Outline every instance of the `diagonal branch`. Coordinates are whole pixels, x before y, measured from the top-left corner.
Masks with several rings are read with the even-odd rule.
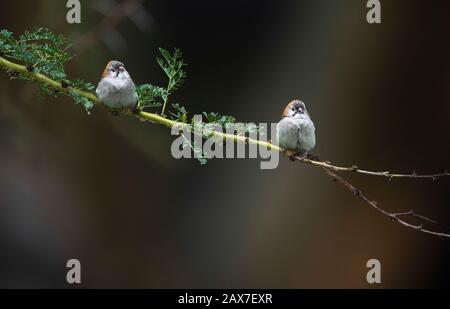
[[[334,172],[326,168],[322,169],[335,181],[339,182],[349,190],[357,197],[358,197],[380,213],[387,217],[391,220],[407,228],[424,233],[436,236],[450,238],[450,234],[436,232],[425,228],[423,224],[417,225],[411,224],[406,221],[401,217],[414,217],[433,224],[437,224],[437,222],[426,217],[415,213],[416,212],[412,211],[401,213],[391,213],[383,209],[378,206],[377,202],[371,200],[363,194],[361,190],[358,189],[349,182]]]
[[[438,177],[450,176],[448,172],[432,175],[418,175],[414,173],[409,175],[396,174],[392,174],[388,172],[375,172],[362,170],[357,167],[343,167],[335,166],[330,163],[297,156],[282,148],[269,142],[252,139],[244,136],[228,134],[216,131],[212,131],[208,133],[210,137],[218,137],[226,140],[255,145],[265,147],[270,150],[277,151],[289,157],[294,160],[320,168],[330,176],[334,180],[342,184],[354,194],[380,213],[397,223],[407,228],[435,236],[450,238],[450,234],[441,233],[426,229],[423,225],[413,225],[401,218],[409,217],[413,217],[428,223],[436,224],[436,221],[427,218],[412,211],[403,213],[390,213],[379,207],[376,202],[370,200],[358,189],[346,180],[337,174],[337,172],[352,172],[372,176],[385,177],[389,179],[398,178],[426,178],[435,179]],[[60,92],[72,92],[91,101],[95,104],[99,103],[94,93],[82,90],[62,84],[42,74],[28,70],[27,67],[10,61],[0,56],[0,66],[6,69],[12,76],[23,75],[35,82],[45,85],[54,90]],[[169,128],[176,126],[190,128],[189,124],[175,121],[154,113],[140,111],[136,113],[125,111],[124,114],[136,117],[143,121],[147,121],[153,123],[163,125]]]

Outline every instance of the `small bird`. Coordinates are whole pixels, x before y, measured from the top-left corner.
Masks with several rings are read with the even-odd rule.
[[[137,94],[135,85],[125,67],[123,63],[119,61],[110,61],[106,66],[101,79],[96,90],[96,93],[99,101],[112,109],[129,109],[133,111],[137,110],[138,95]]]
[[[294,100],[289,103],[284,110],[281,121],[277,124],[277,132],[278,142],[281,147],[289,151],[293,151],[295,153],[300,153],[304,155],[304,158],[307,158],[308,154],[316,145],[315,132],[315,127],[306,109],[305,103],[299,100]]]

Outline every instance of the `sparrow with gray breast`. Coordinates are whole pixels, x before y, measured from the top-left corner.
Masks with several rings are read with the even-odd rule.
[[[127,109],[136,110],[137,108],[138,97],[135,85],[129,74],[126,70],[123,63],[118,61],[110,61],[107,65],[102,75],[102,78],[99,83],[96,92],[99,102],[104,104],[111,109]]]
[[[287,105],[282,115],[282,119],[277,126],[277,136],[279,145],[286,150],[304,154],[306,159],[308,152],[312,150],[316,145],[315,132],[315,126],[306,109],[305,103],[299,100],[294,100]]]

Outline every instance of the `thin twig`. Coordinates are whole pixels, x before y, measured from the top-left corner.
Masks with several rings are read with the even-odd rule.
[[[433,224],[437,224],[437,222],[426,217],[421,215],[416,214],[414,211],[411,211],[403,213],[391,213],[379,207],[377,202],[371,200],[364,195],[361,190],[358,189],[349,182],[329,169],[323,167],[322,169],[334,180],[345,186],[349,190],[357,197],[358,197],[364,201],[370,206],[391,220],[407,228],[424,233],[429,234],[436,236],[450,238],[450,234],[436,232],[425,228],[422,224],[418,225],[411,224],[406,221],[401,218],[407,216],[418,218],[422,220]]]
[[[388,171],[380,172],[370,171],[361,169],[355,165],[351,167],[345,167],[332,165],[330,162],[325,161],[321,161],[308,158],[305,158],[301,156],[294,156],[294,159],[301,162],[317,166],[326,168],[336,172],[348,172],[361,174],[366,175],[379,177],[383,177],[389,180],[397,179],[401,178],[406,179],[429,179],[435,181],[439,178],[445,177],[449,177],[450,173],[446,170],[445,172],[434,174],[424,175],[426,174],[418,174],[414,172],[410,174],[402,174],[392,173]],[[288,153],[287,156],[291,156]]]

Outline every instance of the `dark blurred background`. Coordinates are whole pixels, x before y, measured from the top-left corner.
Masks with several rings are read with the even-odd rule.
[[[450,274],[450,241],[416,233],[390,222],[337,184],[330,181],[321,170],[282,159],[278,170],[259,170],[259,160],[212,160],[204,167],[194,160],[174,160],[169,152],[173,138],[166,128],[125,117],[113,117],[98,107],[88,117],[82,107],[65,98],[37,100],[37,88],[29,83],[10,81],[4,72],[0,73],[0,287],[66,287],[66,261],[72,257],[82,261],[82,288],[366,288],[366,261],[374,257],[382,261],[382,288],[448,287]],[[69,75],[97,83],[108,59],[123,60],[138,85],[147,82],[163,85],[166,81],[154,60],[159,47],[182,49],[189,65],[187,83],[173,98],[187,107],[191,114],[209,110],[232,115],[241,121],[276,122],[289,99],[303,98],[317,126],[317,156],[342,165],[357,164],[371,170],[438,172],[450,167],[450,6],[448,1],[382,1],[382,25],[368,25],[366,0],[242,1],[82,1],[82,24],[67,25],[65,0],[13,1],[2,2],[0,26],[17,34],[42,25],[75,41],[73,52],[78,55],[67,68]],[[355,175],[345,175],[389,211],[415,210],[450,226],[450,178],[437,181],[391,181]]]

